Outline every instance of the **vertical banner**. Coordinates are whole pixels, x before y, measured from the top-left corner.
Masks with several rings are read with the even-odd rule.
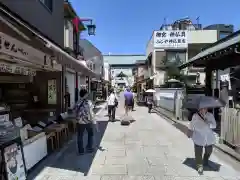
[[[57,93],[56,89],[57,91],[56,79],[51,79],[53,80],[48,80],[48,104],[52,104],[53,105],[57,104]]]

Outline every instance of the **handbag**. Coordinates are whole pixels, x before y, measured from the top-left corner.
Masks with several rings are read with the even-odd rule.
[[[114,103],[115,107],[119,106],[118,105],[118,101],[116,97],[115,96]]]

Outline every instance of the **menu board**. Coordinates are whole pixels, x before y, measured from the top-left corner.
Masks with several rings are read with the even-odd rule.
[[[20,145],[18,145],[15,143],[9,146],[4,149],[4,156],[6,168],[6,172],[7,174],[8,180],[26,180],[25,168],[24,167],[23,157]]]

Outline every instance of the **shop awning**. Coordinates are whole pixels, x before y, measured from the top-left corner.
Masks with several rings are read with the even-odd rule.
[[[10,10],[6,10],[2,4],[0,4],[0,11],[6,15],[7,16],[14,20],[14,21],[28,30],[42,41],[46,46],[48,48],[52,49],[57,56],[55,57],[59,57],[56,59],[59,64],[65,65],[69,68],[70,68],[87,76],[92,77],[96,77],[100,76],[96,74],[86,66],[78,60],[74,58],[66,52],[60,47],[46,38],[38,32],[30,27],[29,25],[21,20],[10,12]]]
[[[215,43],[210,47],[204,50],[189,60],[188,62],[181,65],[178,67],[181,69],[185,68],[192,65],[195,66],[205,66],[206,62],[215,56],[224,55],[227,51],[227,49],[231,49],[233,53],[236,53],[237,49],[235,48],[239,47],[240,43],[240,31],[238,31],[226,37],[225,38],[220,40]]]

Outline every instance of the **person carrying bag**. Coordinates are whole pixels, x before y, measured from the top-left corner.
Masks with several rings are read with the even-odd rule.
[[[203,174],[203,166],[209,166],[209,159],[212,153],[213,149],[213,144],[215,144],[216,139],[214,133],[212,129],[216,128],[216,122],[214,117],[212,113],[208,112],[209,111],[205,108],[201,108],[193,115],[192,120],[190,123],[190,126],[187,134],[189,138],[192,138],[194,145],[196,167],[199,174]],[[202,156],[203,150],[204,149],[205,149],[204,156]]]
[[[83,138],[85,130],[87,131],[88,136],[88,140],[86,148],[86,152],[88,152],[90,153],[94,151],[93,145],[94,127],[95,125],[97,132],[98,130],[98,126],[96,121],[94,118],[93,105],[91,101],[89,100],[88,99],[89,94],[88,96],[87,90],[83,89],[81,90],[80,91],[80,100],[76,105],[74,109],[76,110],[77,130],[77,139],[78,151],[79,155],[80,155],[84,154],[85,150],[83,146]]]
[[[110,90],[110,95],[108,97],[107,101],[108,109],[108,113],[109,121],[113,122],[114,120],[115,122],[115,117],[116,109],[118,106],[118,101],[113,89]]]

